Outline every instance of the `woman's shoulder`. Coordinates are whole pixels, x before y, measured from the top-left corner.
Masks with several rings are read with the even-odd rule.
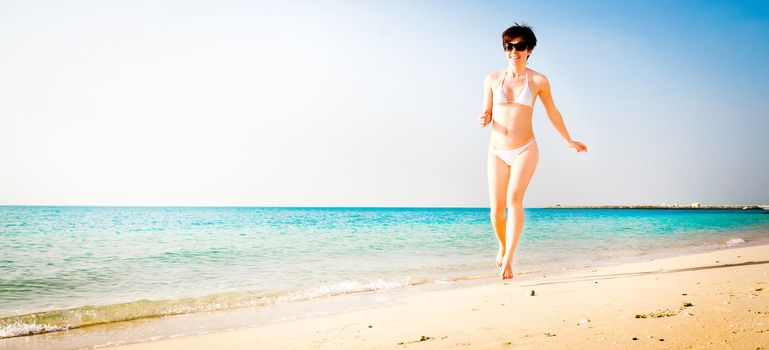
[[[532,69],[528,69],[528,71],[530,79],[536,82],[540,82],[543,83],[548,81],[547,77],[543,74]]]
[[[487,74],[487,77],[497,78],[501,78],[505,71],[505,69],[499,69],[501,70],[493,71]]]
[[[485,78],[485,82],[488,83],[494,82],[499,80],[502,79],[503,75],[504,75],[505,69],[504,69],[497,71],[493,71],[487,74]]]
[[[533,70],[529,69],[528,71],[529,75],[529,79],[533,86],[537,91],[541,91],[543,89],[547,89],[549,85],[549,80],[545,75]]]

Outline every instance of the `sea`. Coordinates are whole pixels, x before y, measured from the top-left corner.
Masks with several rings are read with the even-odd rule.
[[[448,288],[498,278],[495,261],[498,245],[490,224],[488,208],[138,207],[88,207],[0,206],[0,348],[51,349],[89,348],[229,330],[392,303],[401,295],[428,289]],[[517,280],[593,267],[748,245],[769,243],[769,212],[760,210],[569,209],[526,208],[523,232],[514,256],[513,269]]]

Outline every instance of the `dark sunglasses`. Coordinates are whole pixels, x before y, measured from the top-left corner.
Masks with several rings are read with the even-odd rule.
[[[515,43],[509,42],[503,43],[503,47],[505,51],[512,51],[515,47],[515,50],[519,51],[525,51],[528,47],[526,43],[522,41],[520,42]]]

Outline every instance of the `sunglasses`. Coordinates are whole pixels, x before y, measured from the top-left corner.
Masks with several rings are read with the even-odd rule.
[[[503,43],[503,47],[505,51],[511,51],[514,49],[520,52],[521,51],[525,51],[528,47],[526,43],[522,41],[520,42],[515,43],[509,42]]]

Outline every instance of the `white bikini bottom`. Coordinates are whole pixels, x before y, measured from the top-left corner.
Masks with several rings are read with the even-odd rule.
[[[492,152],[509,166],[511,166],[515,159],[524,151],[531,145],[536,142],[536,138],[532,138],[529,142],[524,145],[517,148],[512,149],[508,150],[496,150],[490,146],[489,149]]]

